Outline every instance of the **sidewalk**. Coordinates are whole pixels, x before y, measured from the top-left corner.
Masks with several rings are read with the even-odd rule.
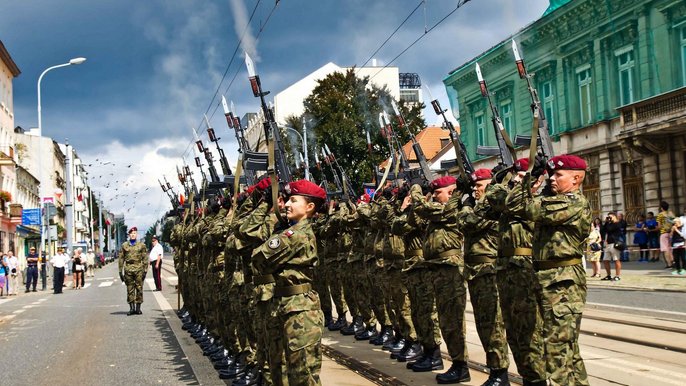
[[[592,270],[587,262],[587,285],[592,288],[615,288],[638,289],[661,291],[686,292],[686,275],[672,275],[672,269],[664,269],[664,262],[660,261],[656,262],[643,262],[631,261],[627,262],[622,262],[622,267],[621,280],[617,282],[613,281],[600,281],[606,274],[601,261],[601,278],[590,278]],[[614,263],[611,267],[612,276],[615,276]]]

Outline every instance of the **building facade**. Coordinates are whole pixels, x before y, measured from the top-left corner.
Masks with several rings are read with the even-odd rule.
[[[511,46],[511,38],[518,43],[549,123],[555,153],[574,153],[588,160],[589,168],[583,189],[591,204],[595,216],[603,217],[610,209],[626,212],[629,222],[634,222],[640,214],[650,211],[656,212],[661,200],[667,200],[675,211],[681,212],[686,205],[686,171],[683,167],[686,153],[686,2],[676,0],[553,0],[550,7],[542,17],[477,57],[452,71],[444,80],[452,105],[458,106],[461,117],[462,137],[472,158],[478,165],[493,166],[498,159],[480,156],[475,152],[478,145],[496,145],[489,106],[481,95],[474,67],[478,62],[492,94],[493,101],[510,136],[530,135],[533,121],[530,107],[531,99],[524,80],[519,79]],[[522,156],[525,149],[518,149]]]

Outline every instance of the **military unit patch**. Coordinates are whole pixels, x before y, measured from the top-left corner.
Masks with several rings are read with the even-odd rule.
[[[294,233],[292,230],[288,230],[284,232],[284,236],[285,235],[290,238]]]
[[[280,245],[281,243],[279,238],[274,238],[270,240],[269,239],[268,246],[271,249],[277,249]]]

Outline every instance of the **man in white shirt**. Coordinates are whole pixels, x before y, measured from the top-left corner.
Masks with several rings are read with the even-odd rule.
[[[10,273],[9,276],[10,280],[8,292],[8,295],[17,295],[18,281],[18,258],[14,255],[12,250],[8,250],[8,269]]]
[[[153,235],[152,240],[152,248],[149,254],[149,262],[152,267],[154,281],[155,281],[155,291],[161,291],[161,269],[163,254],[163,248],[161,244],[160,244],[156,235]]]
[[[65,272],[65,268],[70,260],[69,256],[64,252],[64,248],[58,246],[57,254],[53,256],[50,262],[53,267],[53,284],[54,294],[61,294],[63,287]]]

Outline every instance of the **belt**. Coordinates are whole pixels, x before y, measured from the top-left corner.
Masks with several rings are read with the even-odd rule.
[[[440,258],[457,255],[459,255],[461,251],[458,249],[452,249],[439,253],[437,256]]]
[[[306,293],[312,290],[312,286],[309,282],[304,284],[297,285],[282,287],[275,287],[274,292],[274,297],[284,297],[297,295]]]
[[[583,263],[581,258],[568,258],[570,259],[549,260],[535,261],[533,262],[535,270],[537,271],[555,268],[571,266]]]
[[[465,260],[464,258],[465,263],[475,264],[482,263],[491,263],[495,262],[495,258],[483,255],[479,256],[465,256]]]
[[[405,257],[410,257],[421,256],[423,255],[423,251],[422,249],[418,249],[416,250],[410,250],[405,252]]]
[[[510,248],[504,249],[501,253],[501,257],[523,256],[532,256],[533,252],[531,248],[520,247],[516,247],[514,248]]]
[[[270,274],[266,274],[268,275],[260,275],[254,276],[252,277],[252,281],[253,285],[258,285],[274,283],[275,281],[274,277]]]

